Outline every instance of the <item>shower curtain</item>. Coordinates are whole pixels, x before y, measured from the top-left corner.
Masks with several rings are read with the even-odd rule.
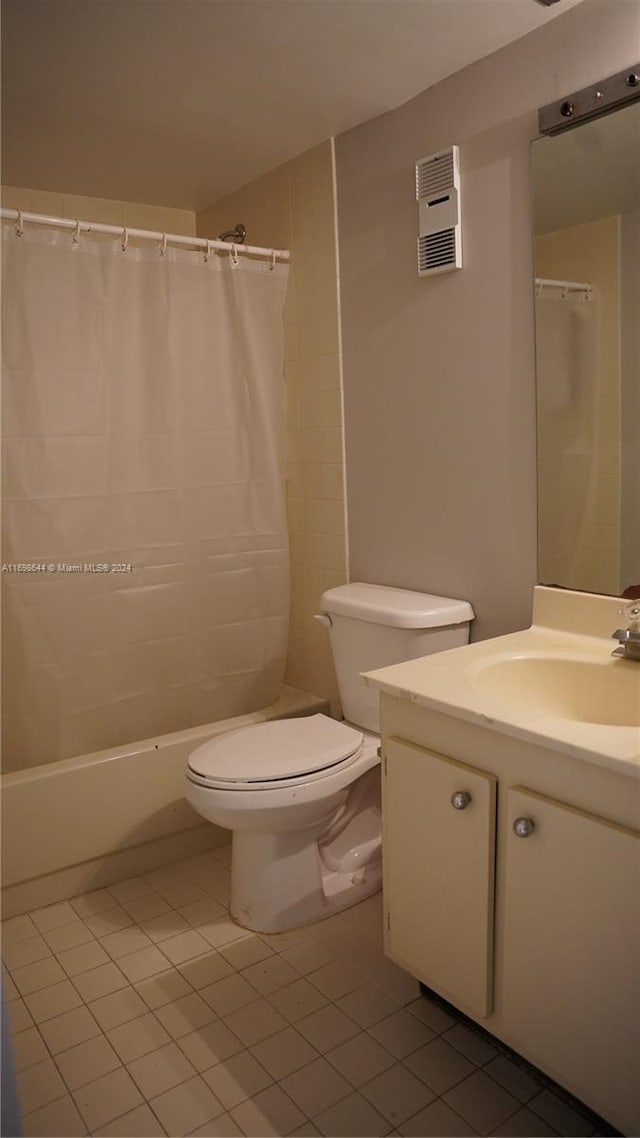
[[[536,297],[536,350],[538,441],[538,523],[539,581],[576,589],[581,563],[584,558],[586,529],[592,516],[597,474],[597,431],[599,368],[599,300],[597,292],[563,294],[557,287]]]
[[[275,700],[284,672],[288,622],[288,557],[284,489],[284,407],[282,313],[288,271],[286,266],[171,249],[143,248],[82,236],[75,244],[69,233],[3,226],[3,749],[5,770],[36,765],[254,710]]]

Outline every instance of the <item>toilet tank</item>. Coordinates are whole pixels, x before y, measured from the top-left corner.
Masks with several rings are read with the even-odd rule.
[[[330,640],[344,716],[348,722],[376,733],[380,733],[379,692],[366,685],[359,673],[465,645],[469,639],[469,626],[474,614],[470,602],[384,586],[362,583],[352,583],[327,590],[321,596],[321,609],[328,619]]]

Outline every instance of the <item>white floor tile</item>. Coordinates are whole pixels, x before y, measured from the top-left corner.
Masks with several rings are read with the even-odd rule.
[[[207,953],[178,966],[180,973],[195,989],[200,990],[217,981],[234,974],[234,970],[224,957],[216,950],[209,948]],[[240,940],[239,944],[245,943]]]
[[[404,1057],[435,1039],[435,1034],[425,1025],[404,1010],[400,1010],[371,1026],[368,1033],[399,1059]]]
[[[82,895],[76,896],[70,900],[70,904],[79,917],[83,919],[90,916],[94,916],[113,907],[113,897],[107,889],[101,889]]]
[[[223,1113],[223,1107],[216,1096],[199,1075],[194,1077],[150,1100],[150,1106],[161,1122],[168,1136],[179,1136],[188,1134],[193,1130]]]
[[[395,1127],[433,1101],[435,1097],[425,1084],[400,1064],[396,1064],[360,1087],[361,1094]]]
[[[74,1008],[81,1007],[83,1002],[81,996],[68,979],[25,996],[24,1003],[36,1023],[40,1023]]]
[[[66,978],[66,974],[52,955],[43,960],[17,968],[12,971],[12,978],[20,994],[24,996],[62,981]]]
[[[362,983],[363,977],[359,972],[346,962],[340,960],[336,960],[314,971],[309,976],[310,982],[316,987],[330,1000],[336,1000],[359,987]]]
[[[175,968],[142,981],[135,985],[135,990],[152,1010],[187,995],[192,992],[191,986]]]
[[[167,970],[171,967],[169,960],[156,947],[152,946],[132,953],[118,959],[118,966],[131,983],[135,983],[154,975]]]
[[[408,1138],[465,1138],[469,1135],[474,1135],[478,1133],[442,1100],[438,1099],[434,1102],[399,1126],[400,1133]]]
[[[74,1092],[73,1098],[89,1130],[93,1132],[106,1123],[118,1118],[142,1104],[141,1094],[124,1068],[119,1068]]]
[[[164,1138],[166,1132],[148,1105],[144,1104],[130,1111],[93,1132],[95,1138],[147,1138]]]
[[[177,1042],[181,1050],[188,1058],[195,1070],[201,1072],[243,1050],[243,1044],[227,1025],[221,1021],[217,1020],[201,1028],[180,1037]]]
[[[323,1135],[330,1136],[339,1135],[343,1138],[350,1138],[350,1136],[363,1136],[363,1138],[371,1138],[388,1134],[390,1127],[388,1120],[382,1115],[365,1099],[359,1093],[354,1092],[320,1113],[314,1120]]]
[[[87,972],[109,962],[109,956],[97,940],[91,941],[57,953],[57,959],[67,974],[71,977]]]
[[[299,1125],[305,1122],[304,1116],[295,1104],[280,1087],[274,1085],[235,1107],[229,1112],[246,1136],[260,1136],[288,1135]]]
[[[274,951],[258,936],[251,935],[220,947],[219,952],[231,967],[238,970],[242,970],[273,955]]]
[[[204,1072],[203,1078],[227,1111],[241,1102],[258,1094],[273,1082],[272,1077],[249,1051],[245,1050],[221,1062]]]
[[[291,1022],[295,1022],[328,1003],[327,999],[316,987],[311,985],[306,979],[301,979],[291,984],[286,986],[271,994],[269,998],[274,1007]]]
[[[251,1047],[251,1051],[274,1079],[278,1081],[319,1057],[318,1053],[294,1027],[288,1027],[283,1030],[272,1035]]]
[[[228,1025],[247,1047],[286,1027],[287,1023],[283,1016],[269,1003],[265,1000],[261,999],[240,1009],[225,1017]]]
[[[50,1058],[49,1051],[38,1028],[34,1026],[29,1027],[13,1036],[13,1053],[16,1071],[21,1071],[45,1060]]]
[[[359,1026],[334,1004],[329,1004],[297,1022],[297,1029],[313,1046],[323,1053],[328,1051],[360,1033]]]
[[[441,1095],[475,1071],[473,1064],[441,1038],[437,1039],[405,1058],[405,1065],[434,1091],[437,1095]]]
[[[481,1071],[476,1071],[444,1095],[445,1101],[472,1126],[481,1134],[488,1134],[519,1109],[521,1103]]]
[[[549,1089],[545,1089],[529,1101],[528,1108],[563,1135],[577,1136],[580,1138],[591,1133],[592,1124],[588,1118],[577,1111]]]
[[[118,991],[102,997],[92,1002],[89,1006],[90,1012],[105,1031],[133,1019],[138,1018],[146,1013],[147,1005],[132,987],[127,987]]]
[[[16,943],[21,940],[31,938],[38,934],[38,929],[31,919],[28,915],[21,915],[2,921],[1,926],[1,937],[3,946]]]
[[[101,1034],[100,1027],[93,1015],[86,1007],[80,1007],[48,1020],[40,1025],[40,1031],[49,1049],[53,1055],[86,1041]]]
[[[243,972],[244,978],[263,995],[267,995],[299,979],[299,973],[279,955],[275,955],[247,967]]]
[[[349,1094],[353,1089],[349,1082],[323,1058],[319,1058],[283,1079],[280,1085],[307,1116],[312,1118],[330,1105]]]
[[[103,996],[119,990],[128,986],[127,980],[119,968],[111,962],[91,970],[80,974],[74,977],[74,984],[84,1001],[88,1003]]]
[[[119,1057],[122,1063],[126,1064],[170,1042],[170,1037],[152,1013],[148,1013],[140,1018],[131,1020],[111,1029],[107,1033],[107,1038]]]
[[[326,1058],[353,1084],[358,1087],[394,1064],[394,1057],[383,1047],[374,1040],[366,1033],[362,1033],[326,1053]]]
[[[527,1071],[513,1062],[505,1055],[500,1054],[484,1067],[485,1073],[493,1078],[522,1103],[526,1103],[542,1089],[540,1082],[535,1080]]]
[[[145,1098],[150,1099],[193,1076],[196,1072],[184,1053],[173,1042],[155,1051],[141,1057],[128,1064],[128,1070]]]
[[[446,1042],[452,1045],[473,1063],[479,1066],[484,1065],[498,1054],[496,1048],[462,1023],[454,1025],[443,1037]]]
[[[372,1025],[384,1019],[398,1010],[398,1004],[386,994],[372,984],[364,984],[339,999],[337,1003],[340,1008],[363,1028],[368,1028]]]
[[[419,1019],[429,1027],[435,1034],[440,1034],[446,1031],[454,1025],[456,1021],[447,1011],[434,1001],[421,995],[419,998],[407,1004],[405,1010]]]
[[[548,1135],[557,1135],[558,1131],[554,1129],[527,1108],[523,1108],[509,1118],[491,1133],[497,1136],[504,1136],[504,1138],[544,1138]]]
[[[23,1133],[26,1138],[51,1138],[55,1135],[63,1135],[67,1138],[87,1135],[86,1127],[71,1096],[67,1094],[23,1117]]]
[[[225,1017],[243,1007],[254,1002],[259,998],[259,994],[253,986],[244,978],[244,974],[233,973],[201,989],[201,996],[214,1010],[218,1016]]]
[[[13,972],[16,969],[39,961],[52,956],[51,949],[42,936],[36,933],[34,936],[16,941],[2,946],[2,958],[6,968]]]
[[[105,1075],[121,1066],[120,1059],[106,1038],[102,1034],[57,1054],[55,1061],[69,1089],[73,1091]]]
[[[199,1136],[202,1138],[235,1138],[239,1136],[242,1138],[243,1132],[229,1114],[225,1113],[196,1129],[191,1132],[192,1138]]]
[[[18,1074],[18,1081],[19,1095],[22,1111],[28,1114],[67,1094],[67,1088],[53,1060],[48,1059],[27,1068]]]
[[[70,904],[71,903],[65,901],[35,911],[30,914],[31,919],[37,930],[41,932],[53,929],[79,919],[77,914]]]
[[[176,1039],[206,1025],[216,1018],[215,1014],[207,1003],[194,991],[180,999],[164,1005],[155,1010],[156,1017],[172,1038]]]
[[[100,939],[100,944],[112,959],[116,960],[121,957],[152,945],[150,938],[135,924],[127,928],[108,934]]]

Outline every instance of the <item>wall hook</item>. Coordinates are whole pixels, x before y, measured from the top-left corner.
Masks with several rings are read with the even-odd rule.
[[[16,222],[15,232],[18,237],[22,237],[24,233],[24,229],[23,216],[22,212],[19,208],[16,214],[18,214]]]
[[[121,250],[125,253],[128,245],[129,236],[128,228],[125,226],[123,229],[123,233],[121,243]]]
[[[167,245],[167,235],[165,231],[162,235],[162,239],[159,248],[160,256],[164,257],[166,255]]]

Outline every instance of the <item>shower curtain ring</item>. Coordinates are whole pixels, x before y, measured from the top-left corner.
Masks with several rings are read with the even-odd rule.
[[[163,257],[166,255],[167,243],[167,235],[165,231],[162,235],[162,239],[160,245],[159,251],[161,256]]]
[[[24,233],[23,215],[21,210],[19,208],[17,212],[17,217],[15,229],[15,232],[18,237],[22,237]]]
[[[129,236],[128,228],[124,225],[121,243],[121,250],[125,253],[128,245]]]
[[[271,249],[271,259],[269,267],[269,271],[274,271],[276,263],[276,253],[275,249]]]
[[[231,244],[231,258],[233,266],[237,266],[239,262],[238,252],[237,247],[235,243]]]
[[[204,254],[204,263],[208,262],[208,260],[211,254],[211,248],[212,242],[208,238],[206,241],[206,248]]]
[[[80,223],[79,219],[75,219],[75,225],[74,232],[72,238],[72,244],[76,246],[79,245],[80,233]]]

